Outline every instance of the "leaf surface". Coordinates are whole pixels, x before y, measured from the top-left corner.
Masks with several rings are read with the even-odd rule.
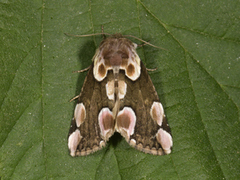
[[[0,178],[5,179],[238,179],[240,175],[240,155],[239,151],[240,143],[239,136],[240,78],[240,20],[239,1],[222,0],[215,2],[207,0],[199,1],[159,1],[155,0],[117,1],[35,1],[20,2],[8,1],[1,1],[1,28],[0,95]],[[166,156],[155,156],[142,153],[130,147],[119,134],[115,134],[110,140],[106,148],[89,156],[72,158],[69,154],[67,146],[67,137],[75,104],[68,102],[71,98],[79,94],[85,77],[86,73],[76,74],[71,71],[83,69],[89,66],[95,51],[103,37],[98,36],[81,38],[69,37],[63,33],[80,34],[100,33],[102,24],[106,33],[121,33],[125,35],[133,35],[168,50],[160,50],[150,46],[144,46],[138,49],[139,55],[147,68],[158,68],[153,72],[149,72],[164,107],[173,136],[173,150],[171,154]],[[140,44],[136,39],[130,39]]]

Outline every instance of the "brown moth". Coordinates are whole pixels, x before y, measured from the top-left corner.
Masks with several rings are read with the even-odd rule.
[[[93,62],[89,69],[75,108],[74,115],[69,132],[68,142],[68,146],[71,156],[84,156],[101,149],[116,131],[120,133],[132,147],[149,154],[158,155],[170,154],[173,143],[170,128],[167,122],[162,105],[159,100],[159,98],[145,66],[141,61],[136,51],[137,45],[120,34],[114,34],[102,41],[93,58]]]

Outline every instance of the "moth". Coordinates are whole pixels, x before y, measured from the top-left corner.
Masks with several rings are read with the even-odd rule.
[[[136,51],[137,45],[121,34],[115,34],[106,38],[102,41],[93,58],[93,62],[89,69],[86,77],[74,111],[74,116],[71,122],[68,139],[68,146],[71,156],[84,156],[99,150],[104,147],[111,136],[116,132],[120,133],[131,146],[143,152],[155,155],[162,155],[171,153],[173,143],[170,128],[164,113],[163,107],[159,100],[157,93],[148,73],[146,68],[140,59]]]

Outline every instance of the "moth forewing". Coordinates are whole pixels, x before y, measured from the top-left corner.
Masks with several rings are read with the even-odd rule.
[[[116,130],[124,137],[129,144],[137,149],[146,153],[157,155],[170,154],[172,146],[172,136],[164,112],[162,105],[159,100],[156,90],[145,67],[141,61],[136,51],[137,45],[120,34],[115,34],[102,41],[93,58],[93,62],[89,69],[88,73],[79,96],[74,115],[69,132],[68,145],[71,156],[80,156],[87,155],[102,148],[113,134]]]

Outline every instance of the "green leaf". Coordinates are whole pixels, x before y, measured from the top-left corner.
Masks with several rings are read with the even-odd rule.
[[[0,8],[1,16],[0,27],[1,31],[0,92],[0,178],[5,179],[240,179],[240,173],[240,142],[239,138],[240,126],[239,110],[240,104],[240,40],[239,1],[222,0],[216,1],[203,0],[199,1],[159,1],[155,0],[117,1],[26,1],[22,2],[2,0]],[[71,73],[89,66],[95,51],[101,40],[100,36],[80,38],[68,37],[63,33],[79,34],[100,33],[102,24],[106,33],[119,33],[133,35],[143,39],[167,50],[160,50],[150,46],[139,48],[138,52],[145,65],[149,68],[157,68],[157,70],[149,73],[156,88],[166,112],[173,136],[173,150],[170,155],[162,156],[148,155],[131,148],[119,134],[115,134],[110,140],[106,148],[89,156],[72,158],[69,154],[67,146],[68,131],[73,113],[75,104],[68,101],[80,92],[86,73]],[[133,39],[137,43],[141,43]]]

